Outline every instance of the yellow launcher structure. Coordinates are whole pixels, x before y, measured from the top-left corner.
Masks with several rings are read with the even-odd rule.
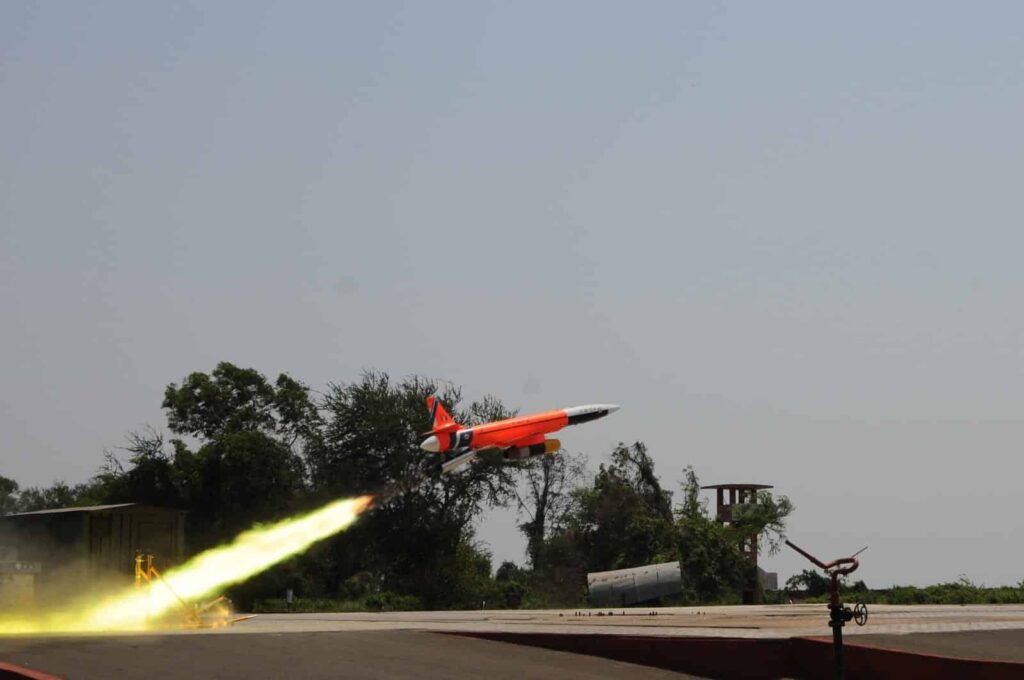
[[[193,628],[205,628],[226,626],[252,617],[248,616],[231,617],[230,601],[222,595],[208,602],[193,603],[187,602],[177,595],[154,565],[154,555],[137,552],[135,558],[135,587],[140,588],[147,584],[150,588],[159,585],[167,589],[180,604],[184,625]]]

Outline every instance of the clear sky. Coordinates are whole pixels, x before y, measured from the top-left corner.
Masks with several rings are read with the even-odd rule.
[[[274,375],[283,370],[315,387],[356,378],[364,367],[450,379],[473,397],[490,392],[521,411],[590,402],[622,403],[614,417],[564,433],[567,447],[590,453],[595,468],[617,441],[645,440],[665,481],[674,487],[684,466],[692,463],[704,482],[771,482],[796,503],[790,538],[827,558],[870,545],[861,573],[872,587],[968,578],[992,585],[1024,579],[1023,442],[1024,432],[1024,240],[1021,180],[1024,161],[1024,7],[1017,3],[764,3],[20,2],[0,4],[0,473],[27,485],[86,480],[127,431],[166,422],[159,406],[164,385],[224,359]],[[497,513],[479,527],[498,559],[523,560],[523,544],[510,513]],[[785,577],[806,566],[797,555],[782,554],[766,562]]]

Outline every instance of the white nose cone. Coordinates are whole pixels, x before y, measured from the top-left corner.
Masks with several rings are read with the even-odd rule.
[[[572,407],[563,409],[568,417],[568,425],[574,425],[584,423],[604,417],[620,409],[619,405],[607,404],[591,404],[588,405]]]
[[[421,444],[421,448],[426,451],[431,452],[438,452],[440,449],[440,443],[437,437],[433,435],[425,439]]]

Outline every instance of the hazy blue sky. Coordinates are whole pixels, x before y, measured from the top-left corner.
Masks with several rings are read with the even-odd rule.
[[[1024,7],[1017,3],[494,3],[18,2],[0,3],[0,472],[26,485],[85,480],[128,430],[163,424],[162,387],[224,359],[274,375],[284,370],[316,387],[356,378],[364,367],[450,379],[472,397],[491,392],[521,411],[588,402],[620,402],[623,411],[561,437],[569,448],[589,452],[595,468],[618,440],[648,442],[664,480],[674,486],[684,465],[693,464],[704,482],[771,482],[796,503],[789,536],[827,557],[870,545],[861,573],[871,586],[969,578],[994,585],[1023,579],[1024,285],[1021,176],[1024,164]],[[513,515],[501,512],[480,526],[498,559],[524,559]],[[784,553],[766,562],[785,576],[807,565]]]

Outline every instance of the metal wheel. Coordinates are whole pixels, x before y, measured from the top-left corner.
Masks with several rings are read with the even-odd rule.
[[[863,603],[857,603],[855,606],[853,611],[854,619],[857,625],[862,626],[866,624],[868,619],[868,611],[866,605]]]

